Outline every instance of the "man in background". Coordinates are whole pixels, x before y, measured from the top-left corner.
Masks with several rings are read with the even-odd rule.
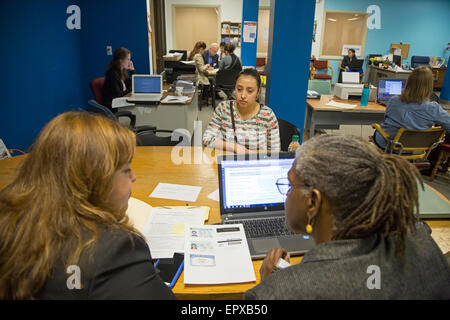
[[[206,50],[203,54],[204,63],[207,64],[208,64],[212,67],[209,68],[212,69],[218,68],[218,61],[219,57],[218,55],[219,45],[216,43],[212,43],[210,46],[209,50]]]

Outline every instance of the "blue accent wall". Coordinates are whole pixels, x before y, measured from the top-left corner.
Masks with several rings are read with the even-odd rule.
[[[132,59],[138,73],[149,73],[147,24],[146,13],[146,0],[97,0],[93,1],[83,0],[15,0],[13,1],[0,1],[0,41],[2,45],[0,52],[0,58],[3,63],[3,76],[0,81],[4,94],[0,103],[0,136],[4,141],[8,148],[16,148],[27,151],[44,125],[56,115],[74,108],[83,108],[93,96],[89,87],[89,82],[93,77],[103,76],[107,65],[112,57],[106,55],[106,45],[111,45],[115,49],[121,46],[129,48],[132,52]],[[74,4],[81,8],[81,30],[69,30],[66,26],[66,19],[71,15],[66,13],[67,7]]]
[[[378,0],[374,1],[366,0],[325,0],[324,9],[329,10],[365,11],[369,5],[378,5],[381,10],[381,29],[368,30],[365,49],[364,53],[365,57],[371,53],[388,54],[389,52],[391,43],[399,43],[400,41],[410,44],[409,56],[406,61],[410,64],[411,57],[415,55],[422,56],[433,56],[444,57],[444,51],[449,41],[450,19],[450,0]],[[333,82],[337,82],[338,72],[339,60],[331,60],[330,65],[335,70]]]
[[[303,135],[306,107],[306,97],[308,82],[310,57],[312,41],[315,0],[294,1],[290,0],[271,0],[271,7],[268,56],[268,73],[266,91],[266,104],[273,109],[278,118],[291,122],[299,128]],[[293,42],[293,34],[297,39]]]
[[[242,31],[241,42],[241,60],[243,66],[251,66],[256,67],[257,42],[257,35],[258,31],[256,31],[256,37],[254,43],[248,43],[243,41],[244,22],[249,21],[258,22],[259,8],[259,0],[242,0],[243,5],[242,14],[242,28],[241,33]]]
[[[80,52],[81,34],[80,30],[68,30],[65,23],[68,16],[65,11],[69,5],[77,4],[77,1],[62,0],[44,1],[24,0],[16,1],[0,1],[0,42],[2,46],[0,53],[0,61],[2,61],[2,76],[0,82],[3,94],[0,104],[0,136],[8,148],[28,149],[38,133],[45,124],[56,115],[69,109],[69,104],[81,105],[84,100],[82,94],[81,59]]]

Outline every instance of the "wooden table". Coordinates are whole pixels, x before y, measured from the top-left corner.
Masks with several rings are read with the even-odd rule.
[[[332,95],[322,95],[320,99],[307,99],[307,109],[306,114],[305,129],[309,131],[309,137],[313,137],[315,129],[338,129],[340,125],[369,125],[373,123],[379,123],[384,120],[385,106],[373,102],[369,102],[367,107],[360,107],[360,101],[354,100],[344,100]],[[325,105],[331,100],[338,102],[358,105],[352,109],[345,109],[327,106]]]
[[[196,202],[188,205],[203,205],[211,207],[210,216],[206,224],[213,224],[221,222],[219,204],[206,196],[218,188],[217,166],[215,162],[216,152],[208,148],[201,149],[185,148],[184,152],[191,153],[190,159],[193,164],[185,164],[177,165],[172,162],[171,153],[175,150],[171,147],[137,147],[131,167],[137,178],[133,186],[132,196],[153,206],[172,206],[187,205],[183,201],[149,198],[149,195],[159,182],[203,186]],[[245,291],[253,287],[260,282],[259,270],[263,260],[257,260],[253,262],[256,279],[256,283],[220,285],[185,285],[183,272],[173,290],[179,299],[240,299]],[[19,156],[0,161],[0,190],[13,180],[17,168],[25,156]],[[445,220],[435,220],[427,221],[432,228],[450,228],[450,219]],[[202,150],[205,158],[211,164],[194,164],[194,155]],[[295,264],[301,262],[301,257],[293,257],[290,262]],[[133,216],[131,220],[137,220]]]

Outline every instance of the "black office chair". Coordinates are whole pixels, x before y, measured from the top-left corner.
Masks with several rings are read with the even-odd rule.
[[[232,95],[235,87],[236,81],[239,75],[240,71],[236,70],[218,70],[218,71],[215,78],[215,92],[222,90],[227,95],[227,99],[229,99]],[[214,105],[214,109],[216,107],[215,103]]]
[[[281,119],[276,119],[278,120],[279,128],[280,141],[281,147],[281,151],[288,151],[288,147],[290,143],[292,140],[292,136],[295,135],[301,136],[301,132],[299,128],[296,127],[296,126],[289,122]]]
[[[116,121],[121,117],[125,117],[130,119],[130,126],[129,124],[130,129],[136,132],[150,130],[156,130],[156,127],[147,125],[143,126],[136,127],[136,115],[129,111],[119,111],[114,113],[106,107],[96,102],[96,101],[92,99],[88,101],[88,111],[94,113],[100,114],[106,117]]]
[[[169,130],[147,130],[136,133],[136,142],[137,146],[182,146],[191,147],[191,136],[188,130],[184,129],[176,129],[175,131]],[[158,133],[167,133],[164,135],[158,135]],[[172,135],[167,135],[169,132]]]

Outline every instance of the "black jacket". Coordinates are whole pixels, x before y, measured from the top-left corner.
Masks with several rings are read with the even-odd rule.
[[[345,69],[345,67],[348,67],[353,70],[357,69],[361,69],[358,67],[359,68],[355,68],[354,64],[359,60],[354,56],[351,61],[348,56],[345,56],[343,59],[341,66],[341,68]]]
[[[81,289],[69,289],[67,282],[73,280],[74,271],[67,272],[65,264],[68,254],[61,253],[60,259],[53,269],[52,274],[37,296],[38,299],[154,299],[162,300],[176,298],[159,276],[153,265],[149,248],[144,240],[136,235],[127,233],[123,231],[104,229],[100,231],[99,239],[91,255],[85,249],[83,252],[78,263],[80,270]]]
[[[126,90],[123,90],[123,86],[120,73],[114,69],[108,69],[105,74],[105,80],[102,93],[103,93],[103,97],[105,106],[111,108],[112,99],[116,98],[121,97],[131,92],[132,88],[131,78],[129,77],[125,80]],[[131,76],[136,71],[130,71]]]

